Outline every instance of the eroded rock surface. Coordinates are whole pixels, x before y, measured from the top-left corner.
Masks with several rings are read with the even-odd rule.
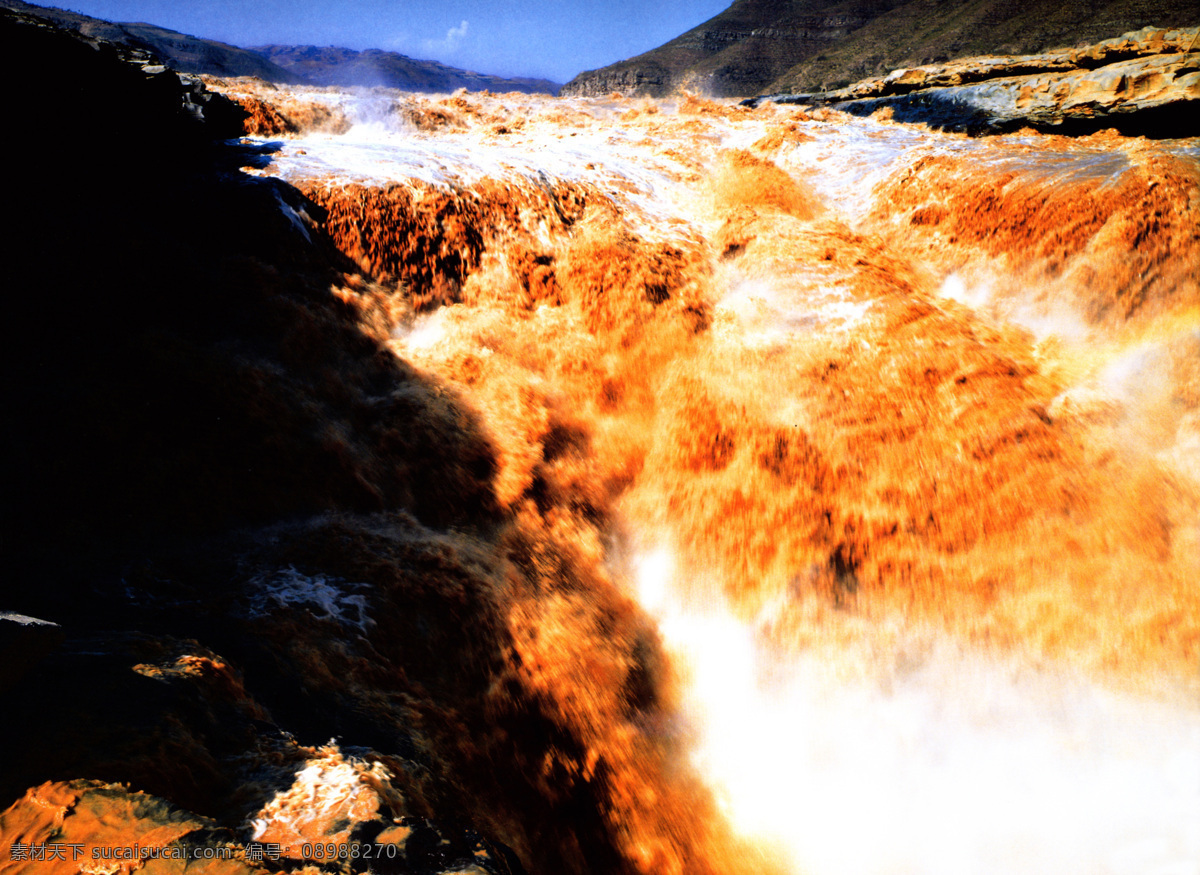
[[[831,105],[862,116],[886,108],[897,120],[925,122],[945,130],[992,131],[1013,130],[1023,125],[1049,131],[1079,132],[1108,127],[1160,136],[1193,137],[1200,128],[1200,52],[1193,51],[1199,29],[1162,30],[1149,28],[1087,47],[1028,56],[966,58],[945,64],[899,69],[882,78],[864,80],[841,90],[817,94],[774,97],[789,102]]]
[[[222,830],[212,820],[190,814],[157,797],[131,790],[125,785],[86,780],[47,782],[31,789],[0,815],[0,834],[4,841],[5,872],[75,875],[80,872],[105,873],[178,873],[186,870],[221,875],[248,875],[266,870],[248,861],[243,848],[233,842],[230,832]]]

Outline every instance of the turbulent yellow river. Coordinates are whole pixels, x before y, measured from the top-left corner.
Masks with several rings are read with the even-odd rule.
[[[541,596],[513,597],[509,620],[522,669],[588,743],[584,754],[544,768],[595,784],[599,807],[631,872],[1195,874],[1200,871],[1200,143],[1098,135],[1072,139],[1027,132],[976,140],[874,118],[769,104],[753,109],[683,94],[665,101],[272,89],[231,80],[213,85],[243,101],[271,163],[245,172],[279,176],[303,190],[326,215],[294,214],[301,228],[320,223],[373,282],[350,275],[335,291],[398,356],[445,383],[478,415],[497,451],[496,498],[518,523],[525,567],[548,583]],[[640,671],[645,689],[629,689],[628,627],[649,623],[667,658]],[[625,701],[657,696],[667,717],[631,720]]]

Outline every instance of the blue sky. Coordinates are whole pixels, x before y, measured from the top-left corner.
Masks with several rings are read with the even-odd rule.
[[[530,0],[411,0],[402,3],[397,0],[40,0],[45,5],[54,5],[108,20],[148,22],[191,34],[246,46],[271,43],[290,44],[339,45],[355,49],[382,48],[485,73],[544,77],[564,83],[580,71],[603,66],[655,47],[724,10],[733,0],[561,0],[549,3]]]

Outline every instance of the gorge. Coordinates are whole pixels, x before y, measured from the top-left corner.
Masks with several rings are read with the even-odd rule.
[[[584,873],[1183,872],[1200,857],[1200,142],[1099,130],[1074,138],[1027,128],[980,138],[873,114],[765,101],[753,106],[681,92],[666,97],[422,94],[178,76],[138,56],[0,9],[0,60],[24,134],[4,143],[12,215],[5,351],[3,690],[0,871],[42,873],[180,871],[173,850],[207,872]],[[135,861],[97,852],[137,847]]]

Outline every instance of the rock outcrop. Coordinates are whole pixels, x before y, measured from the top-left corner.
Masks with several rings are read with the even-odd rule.
[[[898,69],[884,77],[864,80],[838,91],[772,97],[780,102],[831,105],[861,116],[887,108],[896,120],[925,122],[941,129],[976,132],[1003,132],[1024,126],[1073,134],[1107,127],[1159,136],[1194,136],[1200,133],[1200,52],[1191,51],[1200,37],[1200,28],[1169,30],[1147,28],[1090,46],[1026,56],[965,58],[944,64]]]
[[[447,785],[446,751],[421,746],[421,764],[397,758],[417,755],[416,729],[369,732],[389,720],[309,712],[301,686],[329,696],[321,678],[300,679],[286,663],[309,606],[270,574],[226,586],[256,538],[204,543],[214,533],[332,510],[406,508],[430,524],[495,525],[489,492],[490,449],[467,412],[361,331],[357,311],[329,290],[348,282],[371,287],[315,228],[319,209],[290,186],[238,172],[262,158],[256,150],[222,141],[234,134],[210,109],[233,104],[166,70],[149,70],[136,53],[10,10],[0,10],[0,77],[15,83],[8,110],[33,132],[70,129],[73,136],[9,136],[0,147],[5,166],[18,169],[6,190],[6,207],[21,220],[8,234],[2,356],[8,379],[0,391],[6,418],[0,476],[5,495],[3,609],[0,619],[0,687],[19,704],[0,726],[0,743],[20,753],[0,777],[0,823],[1,866],[7,871],[45,871],[46,859],[12,858],[12,845],[64,845],[69,867],[73,848],[235,847],[235,857],[211,871],[246,871],[245,845],[281,837],[377,842],[398,848],[393,871],[435,872],[466,867],[508,875],[507,851],[462,825],[438,829],[439,813],[463,824],[463,808]],[[288,794],[297,784],[324,795],[373,780],[352,812],[332,807],[329,822],[296,821]],[[447,609],[441,637],[473,638],[497,662],[503,646],[469,632],[473,618]],[[342,732],[350,737],[355,765],[313,747]],[[311,650],[305,664],[335,663],[345,646],[331,620],[326,656]],[[465,681],[487,689],[488,678],[465,665]],[[395,699],[420,702],[423,693],[410,687]],[[390,747],[378,754],[363,745],[368,736]],[[405,668],[395,665],[383,673],[404,684]],[[409,795],[403,807],[387,791],[393,785]],[[430,671],[447,671],[446,659],[429,660]],[[196,94],[212,98],[196,115]],[[372,710],[366,690],[357,709]]]
[[[84,780],[42,783],[0,814],[0,833],[5,839],[6,871],[16,873],[47,873],[51,875],[75,875],[81,871],[132,872],[160,875],[193,867],[213,875],[249,875],[269,871],[249,861],[243,847],[232,842],[232,835],[209,819],[185,812],[159,798],[131,790],[125,785]]]
[[[13,81],[23,82],[35,68],[38,76],[52,85],[75,72],[84,100],[57,107],[38,107],[40,112],[72,114],[71,122],[104,141],[109,148],[114,137],[150,130],[184,138],[190,144],[238,135],[245,112],[230,99],[208,90],[199,78],[179,74],[162,65],[154,55],[147,50],[60,27],[55,21],[30,13],[0,6],[0,39],[12,58]],[[45,46],[55,64],[19,68],[20,59],[31,58],[31,46]],[[38,93],[37,86],[15,103],[26,103]]]
[[[1189,26],[1200,24],[1200,10],[1187,0],[1166,0],[1150,7],[1137,0],[1111,0],[1100,5],[1076,0],[1043,0],[1015,5],[997,0],[965,4],[957,0],[894,0],[887,2],[833,2],[829,0],[794,0],[785,4],[738,0],[724,12],[656,49],[598,70],[583,72],[564,87],[563,94],[598,95],[613,93],[662,96],[679,86],[718,96],[750,96],[767,92],[801,92],[839,88],[864,77],[879,76],[893,69],[941,62],[966,55],[1038,53],[1059,46],[1095,42],[1116,33],[1148,26]]]

